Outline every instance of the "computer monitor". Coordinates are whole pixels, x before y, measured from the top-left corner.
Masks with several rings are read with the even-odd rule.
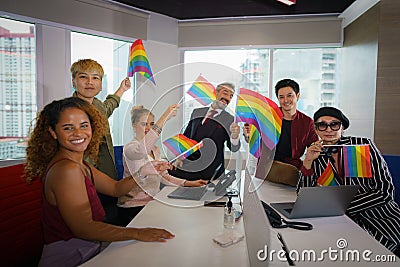
[[[250,266],[262,266],[264,267],[269,265],[269,261],[263,261],[259,259],[259,255],[259,251],[265,249],[265,247],[271,247],[271,235],[270,231],[271,227],[268,219],[265,213],[257,193],[257,183],[253,183],[252,178],[246,169],[245,173],[243,189],[243,218],[248,254],[250,262]]]

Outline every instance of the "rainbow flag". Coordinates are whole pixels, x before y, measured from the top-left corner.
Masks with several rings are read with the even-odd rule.
[[[276,145],[278,143],[281,132],[282,120],[283,115],[276,103],[264,96],[252,90],[241,88],[239,93],[236,112],[237,121],[246,122],[254,125],[261,134],[262,141],[266,144],[268,148],[272,150]]]
[[[336,182],[334,178],[334,172],[330,162],[329,160],[326,168],[319,178],[317,179],[317,183],[322,186],[334,186],[338,185]]]
[[[350,146],[343,146],[344,168],[346,177],[357,177],[372,178],[372,171],[370,157],[370,145],[352,145]]]
[[[251,124],[250,126],[249,141],[249,150],[252,155],[257,158],[259,158],[261,153],[261,141],[260,134],[255,126]]]
[[[192,85],[187,92],[190,95],[200,103],[204,106],[211,104],[216,98],[216,90],[214,86],[209,82],[201,75],[199,75],[195,82]]]
[[[155,80],[154,80],[152,72],[146,53],[141,39],[138,39],[131,45],[130,49],[128,67],[128,72],[127,77],[132,77],[136,71],[142,75],[153,82],[155,85]]]
[[[182,134],[178,134],[164,141],[163,144],[178,158],[182,160],[186,158],[193,153],[203,146],[203,142],[199,142],[199,143],[194,140],[191,139]]]

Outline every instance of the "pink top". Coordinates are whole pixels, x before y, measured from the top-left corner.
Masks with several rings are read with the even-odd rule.
[[[152,151],[154,155],[154,160],[161,160],[160,150],[155,144],[159,137],[159,136],[152,128],[145,136],[143,140],[134,139],[123,147],[123,155],[124,177],[126,177],[137,172],[140,167],[153,160],[149,155],[150,151]],[[160,191],[160,182],[167,185],[178,186],[183,186],[186,180],[169,175],[166,170],[165,173],[161,175],[151,175],[147,178],[141,181],[137,181],[141,188],[136,187],[129,192],[129,196],[124,196],[119,198],[118,203],[118,207],[130,207],[143,206],[153,199],[153,196]]]

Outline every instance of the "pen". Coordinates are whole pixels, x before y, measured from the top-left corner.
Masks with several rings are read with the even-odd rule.
[[[282,249],[284,250],[289,266],[295,266],[295,264],[291,258],[290,257],[288,249],[286,244],[281,234],[279,233],[278,232],[277,236],[282,245]]]

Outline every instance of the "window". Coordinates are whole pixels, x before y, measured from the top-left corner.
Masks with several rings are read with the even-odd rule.
[[[127,76],[127,71],[129,51],[131,43],[117,40],[80,33],[71,32],[71,61],[72,63],[80,59],[84,59],[89,58],[95,60],[102,65],[105,73],[102,86],[103,90],[96,96],[100,100],[105,100],[106,96],[115,92],[123,79]],[[130,123],[123,123],[127,120],[130,121],[129,116],[135,90],[135,82],[131,79],[132,89],[126,92],[122,97],[119,108],[115,109],[112,116],[109,118],[110,128],[114,146],[125,144],[131,140],[131,128]],[[74,90],[71,83],[71,95]],[[124,131],[124,126],[129,128]],[[127,134],[123,135],[125,131]]]
[[[311,117],[317,109],[322,106],[338,106],[336,100],[339,93],[338,91],[336,70],[337,60],[340,49],[334,48],[310,48],[306,49],[273,49],[273,87],[280,79],[289,78],[295,80],[300,86],[300,90],[301,96],[298,103],[298,109]],[[327,90],[329,93],[329,98],[324,95]],[[275,92],[272,98],[276,101]]]
[[[252,49],[185,51],[184,56],[185,67],[184,72],[184,92],[188,90],[199,74],[215,85],[225,81],[232,82],[236,85],[236,94],[241,87],[256,91],[278,103],[274,89],[275,84],[280,80],[286,78],[292,79],[299,83],[301,96],[298,102],[298,109],[311,117],[320,106],[338,106],[337,100],[339,95],[338,86],[337,63],[340,53],[340,49],[334,48],[309,48],[295,49],[290,49]],[[184,93],[184,102],[183,107],[184,114],[183,122],[187,124],[194,109],[202,106],[188,94]],[[235,95],[226,111],[234,115],[237,98]],[[249,168],[254,168],[256,162],[251,156]],[[245,146],[241,146],[241,151],[246,150]]]
[[[250,49],[248,50],[215,50],[193,51],[185,51],[184,57],[185,67],[185,75],[184,88],[185,92],[189,89],[193,82],[200,74],[211,83],[215,86],[223,82],[231,82],[235,84],[236,88],[236,93],[242,87],[254,90],[268,96],[269,92],[269,49]],[[184,122],[188,122],[193,109],[203,106],[187,94],[184,94],[184,103],[183,107],[184,113]],[[227,109],[227,111],[234,115],[237,98],[235,95]]]
[[[201,73],[208,80],[215,85],[221,82],[228,81],[233,82],[238,88],[243,87],[256,91],[273,100],[278,104],[274,90],[274,85],[280,80],[286,78],[290,78],[299,83],[301,95],[298,105],[298,109],[310,116],[321,106],[333,105],[337,107],[338,85],[336,69],[340,49],[334,48],[304,48],[302,49],[259,49],[186,51],[184,59],[185,63],[185,92],[190,88],[191,82]],[[196,101],[191,101],[192,99],[188,94],[184,94],[185,99],[184,110],[184,121],[187,122],[193,109],[202,106]],[[236,100],[232,100],[229,109],[233,115],[234,113]],[[226,74],[226,69],[232,70],[237,75]],[[208,66],[203,63],[207,62]]]
[[[26,139],[28,135],[32,120],[36,115],[37,110],[36,77],[36,53],[34,24],[26,23],[9,19],[0,18],[0,101],[0,124],[2,125],[0,129],[0,160],[7,159],[25,158]]]

